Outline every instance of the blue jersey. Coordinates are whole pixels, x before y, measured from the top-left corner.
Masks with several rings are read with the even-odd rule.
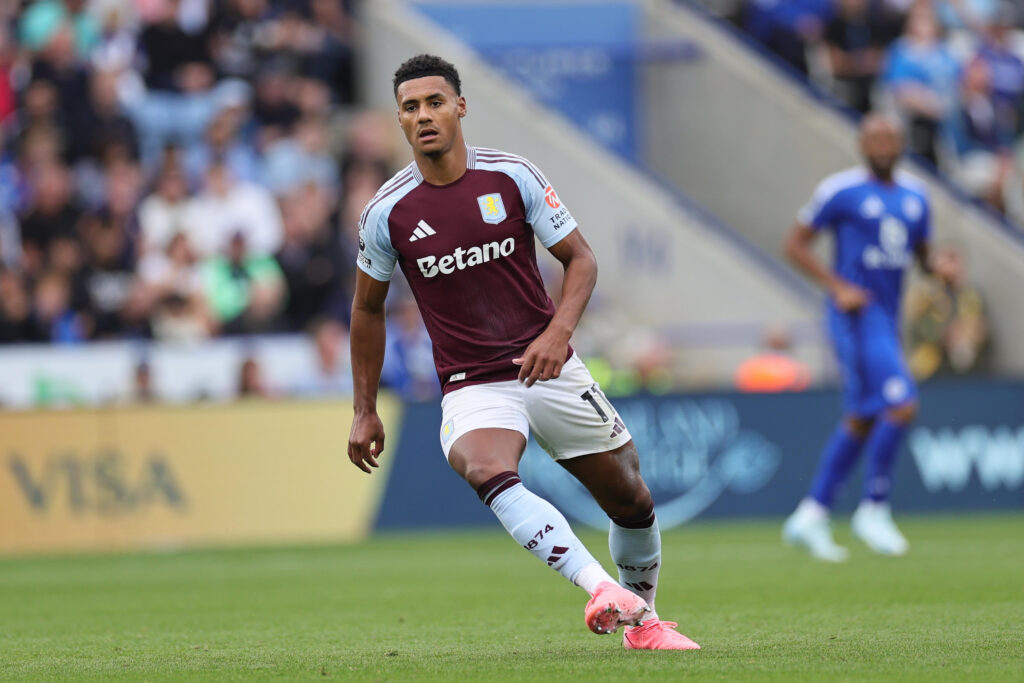
[[[829,177],[819,185],[811,201],[800,213],[798,221],[816,230],[828,229],[834,233],[834,269],[843,278],[867,290],[871,296],[871,304],[856,313],[842,313],[830,299],[827,321],[843,381],[846,411],[867,417],[915,398],[916,388],[902,355],[899,337],[899,313],[904,270],[913,259],[914,251],[930,234],[930,212],[926,194],[920,184],[903,174],[897,174],[894,183],[884,183],[874,178],[865,168],[854,168]]]
[[[913,259],[915,249],[929,238],[930,230],[930,211],[927,197],[922,185],[905,174],[897,173],[893,183],[885,183],[876,179],[865,168],[854,168],[830,176],[820,183],[808,205],[801,210],[798,221],[816,230],[828,229],[834,233],[834,269],[843,278],[869,291],[873,302],[894,320],[898,319],[904,271]]]

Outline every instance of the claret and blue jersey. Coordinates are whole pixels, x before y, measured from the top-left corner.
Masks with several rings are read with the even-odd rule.
[[[525,158],[493,149],[467,147],[467,173],[448,185],[438,186],[426,182],[414,162],[394,176],[368,204],[360,220],[359,268],[376,280],[389,281],[397,264],[405,275],[432,340],[435,363],[444,392],[471,384],[509,380],[518,377],[519,367],[512,363],[547,326],[556,311],[541,278],[536,261],[535,240],[549,248],[577,228],[577,223],[541,172]]]
[[[873,415],[887,407],[912,399],[916,391],[902,355],[899,337],[899,321],[904,271],[913,260],[915,250],[928,239],[930,232],[930,208],[922,185],[906,174],[897,173],[894,182],[887,183],[875,178],[866,168],[853,168],[831,176],[820,183],[811,201],[799,214],[799,222],[816,230],[830,230],[834,237],[834,270],[842,278],[867,290],[872,298],[870,304],[859,312],[843,313],[830,300],[828,306],[828,324],[843,378],[848,412],[859,415]]]

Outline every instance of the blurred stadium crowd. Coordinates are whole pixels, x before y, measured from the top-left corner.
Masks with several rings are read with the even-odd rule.
[[[354,275],[357,219],[364,204],[394,170],[397,151],[391,119],[358,108],[354,45],[358,28],[344,0],[0,0],[0,343],[37,342],[71,343],[112,338],[191,342],[219,335],[308,331],[315,337],[331,334],[344,346]],[[390,383],[420,385],[425,342],[428,376],[434,382],[427,341],[401,294],[392,319],[399,358],[417,359],[390,372]]]
[[[936,166],[971,196],[1024,226],[1024,41],[1022,8],[1011,0],[703,0],[708,5],[743,28],[756,42],[833,94],[854,110],[864,112],[872,106],[897,111],[907,123],[910,149]]]
[[[218,336],[306,332],[314,344],[321,373],[288,393],[345,394],[351,390],[347,361],[347,327],[354,277],[358,217],[365,203],[395,170],[404,151],[390,112],[370,112],[360,105],[356,83],[359,27],[349,0],[0,0],[0,343],[76,343],[113,338],[191,343]],[[816,49],[824,50],[832,84],[858,109],[885,93],[909,117],[915,150],[939,160],[950,158],[978,194],[1002,209],[1014,209],[1012,186],[1020,190],[1014,146],[1020,141],[1024,64],[1018,56],[1018,34],[1005,9],[989,3],[882,2],[878,0],[717,1],[713,2],[784,59],[813,76]],[[625,323],[601,306],[599,292],[575,339],[612,394],[679,386],[671,371],[673,350],[650,329],[624,336]],[[396,279],[389,308],[388,354],[382,381],[410,399],[431,398],[439,393],[428,338],[403,279]],[[939,348],[922,361],[924,367],[949,367],[946,340],[964,305],[981,316],[978,350],[986,338],[980,296],[931,291],[917,310],[932,324],[916,338]],[[239,367],[239,395],[271,395],[253,358]],[[778,338],[768,343],[770,372],[780,367]],[[139,396],[151,392],[147,366],[138,368]],[[550,273],[551,294],[558,297],[559,273]]]

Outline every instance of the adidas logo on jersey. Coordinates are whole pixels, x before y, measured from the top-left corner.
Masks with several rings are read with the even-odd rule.
[[[417,259],[416,263],[424,277],[433,278],[440,273],[445,275],[497,259],[511,255],[515,248],[515,240],[512,236],[500,242],[494,241],[480,246],[476,246],[465,249],[458,247],[450,254],[444,255],[439,258],[432,255]]]
[[[424,220],[420,220],[409,239],[410,243],[436,234],[436,231],[429,226]]]

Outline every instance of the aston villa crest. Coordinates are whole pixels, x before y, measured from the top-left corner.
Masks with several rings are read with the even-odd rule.
[[[506,219],[507,215],[500,193],[493,193],[477,197],[478,202],[480,209],[482,218],[486,223],[493,224],[497,224]]]

